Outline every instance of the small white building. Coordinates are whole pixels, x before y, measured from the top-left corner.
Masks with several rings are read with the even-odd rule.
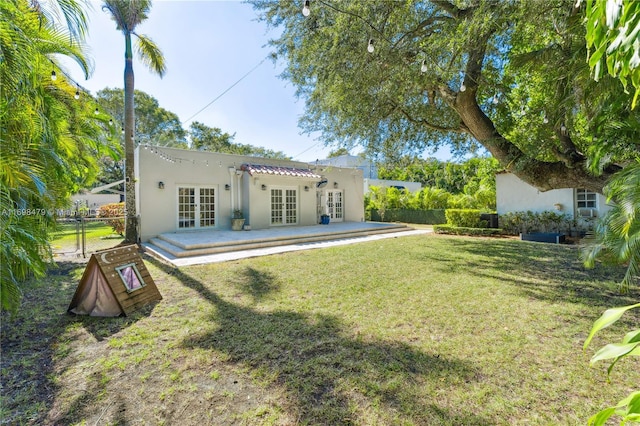
[[[364,199],[362,170],[349,168],[312,166],[306,163],[246,156],[177,149],[173,148],[140,146],[135,151],[136,171],[136,206],[140,219],[140,235],[143,242],[162,233],[213,229],[230,230],[233,211],[240,210],[246,220],[245,225],[253,229],[261,229],[283,226],[304,226],[320,224],[320,215],[328,214],[331,222],[364,222]]]
[[[545,211],[555,211],[559,213],[567,214],[575,218],[593,218],[603,216],[611,207],[606,202],[606,198],[601,194],[584,189],[576,188],[570,188],[556,189],[543,192],[523,181],[513,174],[509,173],[497,173],[496,178],[496,210],[499,215],[510,212],[527,211],[538,213]]]
[[[363,187],[364,193],[368,193],[371,186],[382,187],[384,188],[393,187],[400,189],[405,189],[411,192],[417,192],[422,188],[422,184],[418,182],[409,182],[403,181],[378,179],[378,171],[376,165],[369,160],[363,157],[346,154],[321,160],[318,160],[314,163],[310,163],[310,166],[316,165],[319,166],[333,166],[337,167],[358,169],[362,171],[363,175]]]

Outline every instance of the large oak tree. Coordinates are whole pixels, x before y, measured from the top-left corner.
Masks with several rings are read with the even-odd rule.
[[[299,123],[306,132],[320,131],[328,144],[362,145],[371,153],[389,152],[422,153],[447,144],[455,150],[468,150],[479,144],[501,163],[504,168],[542,190],[565,187],[581,187],[601,192],[607,178],[624,164],[626,156],[640,148],[640,130],[637,112],[629,110],[630,96],[616,80],[605,77],[597,84],[592,80],[586,58],[584,11],[572,0],[516,1],[467,0],[463,1],[338,1],[310,0],[308,17],[302,14],[302,1],[250,0],[260,17],[270,25],[282,29],[272,42],[275,57],[285,59],[287,66],[282,76],[295,84],[298,95],[306,101],[306,113]],[[588,167],[590,157],[598,157],[600,167],[597,173]]]

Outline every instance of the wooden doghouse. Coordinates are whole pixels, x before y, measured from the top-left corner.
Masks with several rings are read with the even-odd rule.
[[[92,254],[67,311],[79,315],[110,317],[130,314],[145,305],[163,299],[138,252],[138,245],[132,245],[122,246]]]

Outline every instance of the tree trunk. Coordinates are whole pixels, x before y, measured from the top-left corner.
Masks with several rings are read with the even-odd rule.
[[[479,107],[475,100],[475,90],[468,90],[459,94],[455,104],[455,108],[464,124],[472,136],[492,154],[506,170],[514,174],[526,182],[542,191],[563,188],[584,188],[602,194],[604,185],[613,172],[613,170],[604,171],[599,177],[588,172],[584,156],[580,155],[573,156],[571,160],[551,162],[545,162],[534,159],[523,152],[512,143],[505,139],[495,128],[492,122]]]
[[[124,106],[125,110],[124,119],[125,170],[125,242],[130,243],[139,243],[135,195],[134,142],[135,117],[134,115],[134,75],[132,61],[131,34],[126,32],[125,37],[125,59],[124,82]]]

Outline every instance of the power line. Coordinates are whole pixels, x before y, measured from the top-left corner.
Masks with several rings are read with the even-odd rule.
[[[269,58],[269,56],[266,56],[256,65],[239,79],[226,89],[220,94],[210,102],[194,114],[182,122],[181,124],[185,124],[187,122],[191,120],[210,106],[234,87],[249,75],[265,62],[265,60]]]

